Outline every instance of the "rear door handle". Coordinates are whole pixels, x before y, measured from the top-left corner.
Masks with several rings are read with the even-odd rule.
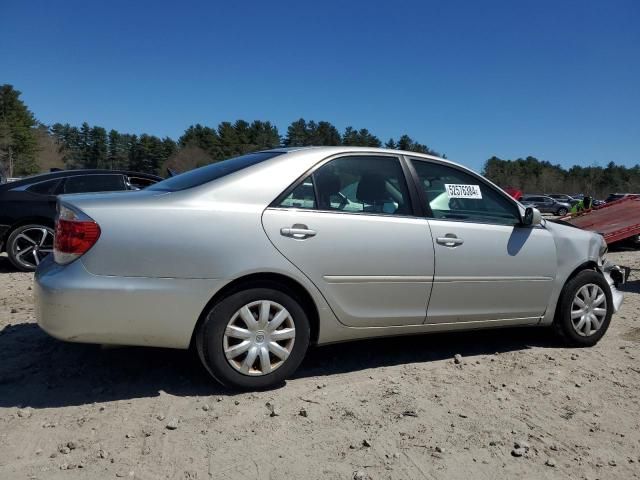
[[[305,225],[300,224],[296,224],[291,227],[285,228],[281,228],[280,231],[281,235],[297,239],[304,239],[315,236],[317,232],[309,228]]]
[[[454,234],[447,234],[443,237],[437,237],[436,242],[441,245],[449,247],[453,247],[464,244],[464,239],[459,238]]]

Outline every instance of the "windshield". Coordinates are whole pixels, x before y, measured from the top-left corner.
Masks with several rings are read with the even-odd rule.
[[[183,190],[199,186],[238,171],[264,161],[286,153],[281,151],[267,151],[252,153],[221,161],[195,169],[167,179],[146,188],[146,190],[162,191],[166,191],[170,192]]]

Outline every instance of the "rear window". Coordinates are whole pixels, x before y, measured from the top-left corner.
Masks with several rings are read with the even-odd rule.
[[[44,195],[51,195],[55,193],[60,182],[59,178],[52,180],[37,183],[26,188],[28,192]]]
[[[119,191],[126,190],[126,187],[123,176],[119,174],[96,174],[94,175],[79,175],[70,177],[66,179],[64,187],[64,193],[68,194],[79,193],[89,193],[100,192]]]
[[[146,178],[130,176],[129,175],[128,179],[130,186],[134,189],[142,189],[146,188],[151,185],[157,183],[157,180]]]
[[[160,182],[147,188],[147,190],[164,191],[179,191],[199,186],[243,169],[257,164],[283,154],[286,152],[278,151],[271,151],[267,152],[257,152],[225,160],[192,170],[167,179]]]

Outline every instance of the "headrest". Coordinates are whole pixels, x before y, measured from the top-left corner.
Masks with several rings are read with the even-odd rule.
[[[356,197],[362,202],[374,204],[384,202],[389,198],[385,183],[385,179],[382,175],[374,173],[367,173],[362,176],[357,188]]]
[[[341,184],[340,179],[337,174],[331,171],[323,171],[316,175],[315,179],[318,192],[322,195],[329,195],[334,194],[340,191]]]

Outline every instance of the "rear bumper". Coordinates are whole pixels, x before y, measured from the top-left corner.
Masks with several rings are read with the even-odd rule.
[[[99,276],[89,273],[79,260],[65,266],[56,265],[49,255],[36,271],[34,293],[37,322],[42,329],[53,337],[67,341],[87,343],[151,346],[175,348],[188,348],[196,322],[210,299],[222,285],[223,281],[212,279],[181,279]]]

